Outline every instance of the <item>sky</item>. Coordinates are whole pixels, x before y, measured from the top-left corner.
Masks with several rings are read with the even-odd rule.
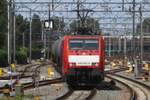
[[[123,31],[128,31],[132,32],[132,13],[126,12],[91,12],[87,15],[94,18],[98,18],[100,25],[100,26],[105,32],[109,32],[110,31],[114,33],[112,34],[117,34]],[[113,10],[111,11],[118,10],[122,10],[122,4],[109,4],[111,2],[119,2],[121,3],[123,0],[81,0],[79,1],[86,2],[102,2],[106,4],[95,4],[91,5],[87,4],[82,6],[87,9],[92,9],[95,11],[99,10],[102,11]],[[30,8],[33,10],[48,10],[48,4],[35,4],[34,2],[50,2],[53,0],[25,0],[27,2],[32,2],[34,3],[32,4],[20,4],[22,5],[17,4],[16,7],[16,11],[20,11],[15,13],[20,14],[21,14],[25,17],[29,18],[30,17],[30,13],[28,12],[19,12],[22,11],[29,11],[29,7]],[[57,16],[69,18],[76,18],[76,13],[74,12],[55,12],[51,13],[51,16]],[[55,11],[61,10],[70,11],[76,9],[76,5],[71,5],[63,4],[65,5],[60,5],[56,4],[58,5],[54,5]],[[47,19],[48,17],[48,12],[37,12],[36,13],[36,14],[40,15],[41,19]],[[54,2],[75,2],[78,0],[54,0]],[[145,10],[150,9],[150,4],[147,4],[143,5],[143,10]],[[143,17],[145,18],[150,16],[150,12],[143,12]],[[129,10],[129,8],[132,8],[132,4],[126,4],[124,9],[127,10]],[[139,23],[139,12],[137,12],[136,15],[136,23]],[[147,2],[150,0],[134,0],[137,2]],[[72,21],[71,19],[65,19],[66,23],[68,23]],[[132,0],[125,0],[124,1],[125,3],[132,2]],[[24,2],[24,0],[19,0],[15,0],[15,2]],[[139,10],[139,4],[137,4],[135,8],[137,9],[135,10]],[[35,13],[35,12],[32,12],[32,16]],[[123,17],[128,17],[126,18],[121,18]],[[114,29],[116,31],[111,31]],[[121,24],[118,23],[123,23]]]

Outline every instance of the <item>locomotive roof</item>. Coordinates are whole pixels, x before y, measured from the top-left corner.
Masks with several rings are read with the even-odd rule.
[[[91,35],[93,36],[89,35],[70,35],[65,37],[72,38],[88,38],[92,39],[95,38],[99,38],[103,36],[97,35]]]

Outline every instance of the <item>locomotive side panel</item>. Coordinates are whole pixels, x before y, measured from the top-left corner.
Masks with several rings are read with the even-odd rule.
[[[61,74],[62,72],[62,48],[63,38],[60,39],[55,41],[53,45],[52,46],[52,53],[53,61],[57,64],[56,68],[58,72],[59,71]]]

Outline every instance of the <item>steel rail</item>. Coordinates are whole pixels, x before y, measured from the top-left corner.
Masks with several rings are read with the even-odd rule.
[[[48,85],[53,84],[64,82],[62,79],[63,78],[55,78],[57,79],[47,80],[39,81],[39,86],[38,84],[39,87]],[[34,85],[34,83],[32,82],[28,82],[30,83],[26,83],[22,84],[24,90],[35,88]],[[0,89],[0,93],[3,93],[3,90],[7,88],[4,87],[1,87]]]
[[[24,69],[20,71],[16,71],[19,72],[23,72],[20,74],[10,76],[6,76],[0,77],[0,80],[10,80],[10,78],[13,79],[17,79],[20,78],[18,79],[24,78],[28,78],[33,76],[31,75],[23,75],[27,72],[34,72],[36,71],[28,71],[29,69],[29,68],[37,66],[35,69],[39,68],[37,67],[41,67],[47,64],[40,64],[42,65],[38,64],[31,64],[33,65],[26,66],[25,69]]]
[[[106,75],[107,78],[112,79],[122,84],[128,88],[129,90],[131,95],[130,100],[137,100],[137,96],[136,91],[135,91],[127,84],[121,81]]]
[[[10,78],[13,79],[17,79],[18,77],[21,78],[27,78],[32,76],[30,75],[28,75],[24,76],[24,74],[28,69],[29,68],[33,66],[40,65],[38,64],[33,64],[26,66],[25,69],[21,70],[23,71],[17,71],[19,72],[23,72],[20,74],[16,75],[6,76],[0,77],[0,80],[9,80]]]
[[[26,78],[33,77],[33,75],[30,75],[24,76],[25,72],[27,72],[28,69],[36,66],[35,70],[34,71],[34,72],[38,70],[38,68],[43,67],[41,66],[46,65],[46,63],[42,64],[32,64],[28,66],[27,66],[23,69],[21,74],[13,76],[7,76],[0,79],[2,79],[6,80],[7,78],[7,80],[11,78],[12,79],[16,79],[14,83],[13,82],[13,86],[18,83],[18,79],[21,80],[19,79]],[[29,83],[26,84],[26,83],[22,85],[28,85],[30,87],[35,84],[33,82],[29,82]],[[5,88],[5,87],[6,86],[0,88],[1,91],[0,92],[1,94]],[[44,85],[43,81],[39,81],[42,82],[39,84],[42,84],[43,83]],[[47,84],[46,82],[45,85]],[[44,83],[45,81],[46,81],[45,79]],[[31,86],[31,84],[32,84],[32,85]]]
[[[95,88],[93,89],[92,89],[88,97],[85,98],[85,100],[92,100],[96,94],[97,93],[97,89]]]
[[[39,88],[41,86],[45,86],[46,85],[59,83],[63,82],[62,78],[55,78],[57,79],[47,80],[39,81],[39,86],[38,84]],[[23,84],[24,90],[30,89],[34,88],[34,83],[32,82],[28,83]]]
[[[143,83],[133,79],[129,78],[126,77],[118,74],[111,73],[110,75],[111,75],[122,78],[123,79],[131,81],[143,87],[143,88],[148,90],[149,92],[150,90],[150,86],[147,85]],[[146,100],[149,100],[150,98],[148,98],[148,95],[143,91],[146,96]]]
[[[112,74],[110,73],[115,73],[127,70],[130,68],[126,67],[121,67],[123,68],[119,68],[111,70],[105,71],[105,74],[110,74],[108,73]]]
[[[69,88],[68,92],[61,96],[55,99],[56,100],[65,100],[66,99],[73,94],[74,90],[71,88]]]
[[[143,83],[130,78],[128,78],[118,74],[111,73],[111,75],[112,75],[123,78],[127,80],[131,81],[140,85],[144,87],[145,87],[150,90],[150,86],[147,85]]]

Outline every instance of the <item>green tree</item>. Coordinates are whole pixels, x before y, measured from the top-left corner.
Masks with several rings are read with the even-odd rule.
[[[32,33],[41,33],[41,21],[39,15],[34,14],[32,18]]]
[[[7,30],[7,1],[5,0],[0,0],[0,48],[4,47],[5,43],[6,36]]]
[[[63,18],[61,18],[57,16],[53,16],[52,18],[54,23],[53,30],[54,31],[63,31],[65,26],[65,24]]]
[[[150,18],[146,18],[145,20],[144,18],[143,25],[143,32],[145,33],[149,33],[150,31]]]
[[[23,34],[21,33],[29,31],[29,22],[25,17],[25,20],[23,16],[19,14],[19,15],[16,16],[16,33]]]
[[[84,27],[92,30],[93,32],[98,31],[99,31],[99,24],[98,20],[96,20],[93,18],[88,17],[85,21],[85,23],[82,23],[81,20],[73,20],[70,25],[71,32],[72,31],[77,31],[81,26],[83,28]]]
[[[143,26],[142,29],[143,27],[143,32],[145,33],[149,33],[150,31],[150,18],[146,18],[145,20],[144,18],[143,24],[142,22]],[[136,27],[136,31],[138,35],[140,32],[140,30],[141,26],[139,22]]]
[[[29,33],[29,21],[21,15],[20,14],[16,16],[16,37],[17,43],[16,41],[17,45],[18,46],[22,46],[22,43],[23,33],[27,33],[25,34]]]

